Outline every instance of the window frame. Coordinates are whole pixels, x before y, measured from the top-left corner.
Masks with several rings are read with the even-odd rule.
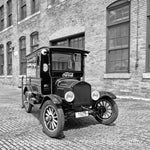
[[[11,26],[12,24],[12,0],[8,0],[7,3],[7,27]]]
[[[149,32],[150,26],[150,10],[148,9],[147,10],[147,30],[146,34],[147,32],[146,39],[146,68],[145,66],[146,72],[150,72],[150,56],[149,58],[150,54],[150,30]],[[150,0],[147,0],[147,8],[148,8],[150,7]]]
[[[26,0],[20,0],[20,20],[22,20],[26,18],[27,16],[27,7]],[[25,9],[25,13],[24,11]]]
[[[33,14],[39,11],[39,6],[40,8],[39,4],[40,6],[40,1],[38,0],[31,0],[31,14]],[[36,4],[37,1],[37,6]]]
[[[26,73],[26,67],[25,68],[25,70],[23,70],[24,66],[25,66],[26,66],[26,58],[25,61],[23,58],[27,55],[26,54],[26,38],[27,37],[23,36],[19,38],[19,50],[20,54],[19,52],[20,56],[19,54],[20,58],[20,75],[25,75]],[[23,40],[25,43],[25,47],[22,48],[22,44]],[[24,50],[25,52],[25,56],[23,54]],[[23,57],[23,56],[24,56],[24,57]]]
[[[0,30],[1,32],[4,28],[4,6],[3,4],[0,8]]]
[[[106,32],[106,73],[129,73],[130,71],[130,13],[131,15],[130,11],[131,5],[130,1],[126,0],[122,0],[120,1],[116,1],[108,6],[107,9],[107,15]],[[119,48],[109,49],[109,42],[110,38],[109,37],[109,33],[110,29],[114,27],[114,28],[123,26],[123,25],[127,24],[129,26],[128,29],[128,41],[127,39],[128,46],[123,48]],[[128,61],[127,70],[114,70],[116,69],[112,70],[114,71],[110,70],[110,65],[109,67],[110,61],[110,52],[116,51],[120,51],[125,50],[126,48],[128,52],[128,59],[127,59]],[[129,6],[129,14],[128,19],[123,19],[125,20],[118,21],[115,23],[110,24],[109,21],[109,12],[113,10],[118,10],[116,9],[121,8],[125,6]],[[121,58],[120,63],[122,63],[123,59]],[[120,38],[122,38],[121,36]],[[122,57],[122,53],[121,56]]]
[[[6,45],[7,49],[7,75],[12,75],[12,43],[11,41],[8,41]],[[9,71],[9,66],[11,69],[11,71]],[[11,60],[10,62],[8,61]],[[10,56],[11,58],[9,58]]]
[[[56,0],[47,0],[47,4],[53,6],[56,2]]]
[[[34,50],[35,47],[37,49],[39,47],[39,32],[38,31],[35,31],[35,32],[31,33],[31,35],[30,35],[30,48],[31,48],[31,52],[36,51]],[[35,36],[37,36],[37,44],[34,44],[33,41]],[[37,48],[36,47],[37,47]]]
[[[75,48],[79,48],[84,49],[85,47],[85,33],[79,33],[77,34],[76,34],[69,36],[64,37],[53,40],[50,41],[50,45],[53,46],[57,46],[55,45],[60,46],[64,46],[71,47],[71,40],[78,40],[78,42],[81,37],[82,41],[82,47],[73,47]],[[65,45],[61,44],[58,45],[57,43],[62,43],[60,42],[65,43]]]
[[[0,76],[4,75],[4,46],[3,44],[0,44]],[[1,61],[2,59],[3,61]]]

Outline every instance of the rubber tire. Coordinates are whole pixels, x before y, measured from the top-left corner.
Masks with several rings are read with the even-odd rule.
[[[98,100],[98,102],[103,101],[101,100],[106,100],[107,101],[111,104],[112,108],[112,116],[110,118],[106,119],[99,118],[98,116],[94,116],[97,121],[102,124],[106,125],[110,125],[111,124],[117,119],[118,115],[118,107],[116,103],[113,99],[107,98],[109,99],[103,99],[105,98]]]
[[[50,100],[48,100],[45,102],[44,103],[41,110],[40,116],[40,120],[43,127],[43,132],[50,137],[55,138],[59,138],[63,135],[64,123],[65,122],[63,109],[59,107],[59,108]],[[45,110],[45,109],[48,105],[52,105],[50,106],[53,107],[55,110],[57,114],[58,118],[58,123],[57,128],[56,130],[52,132],[46,128],[45,123],[44,125],[44,120],[43,115],[45,114],[43,114]]]
[[[27,108],[25,104],[24,103],[24,107],[27,113],[31,113],[33,105],[32,106],[29,102],[28,105],[28,106]],[[27,94],[28,91],[26,91],[23,97],[23,99],[24,101],[27,97],[27,95],[30,100],[30,96],[28,95]]]

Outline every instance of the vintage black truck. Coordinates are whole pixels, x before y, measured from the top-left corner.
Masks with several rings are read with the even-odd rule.
[[[97,121],[103,124],[108,125],[112,123],[117,119],[118,113],[118,108],[116,102],[113,100],[117,97],[110,92],[93,90],[90,84],[84,81],[84,60],[86,56],[89,52],[81,49],[66,47],[53,46],[51,47],[42,47],[33,52],[26,56],[27,60],[27,71],[26,78],[22,78],[22,106],[25,108],[26,112],[30,113],[33,106],[38,104],[40,111],[40,120],[43,127],[43,130],[48,136],[57,138],[62,134],[64,126],[65,120],[71,117],[79,118],[80,117],[85,117],[90,115],[94,116]]]

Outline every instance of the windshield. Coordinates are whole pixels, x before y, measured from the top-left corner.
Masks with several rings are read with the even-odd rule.
[[[81,54],[79,53],[68,53],[70,54],[66,53],[68,54],[62,53],[52,53],[52,70],[55,71],[81,71]]]

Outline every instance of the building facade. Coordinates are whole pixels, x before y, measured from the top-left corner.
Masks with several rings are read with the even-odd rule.
[[[91,52],[86,59],[86,66],[85,79],[92,84],[93,88],[96,88],[100,90],[105,90],[113,92],[117,95],[124,96],[133,96],[137,97],[150,98],[150,17],[150,0],[72,0],[0,0],[0,83],[19,86],[20,84],[21,77],[26,75],[26,61],[25,56],[39,47],[53,45],[60,45],[83,48]]]

